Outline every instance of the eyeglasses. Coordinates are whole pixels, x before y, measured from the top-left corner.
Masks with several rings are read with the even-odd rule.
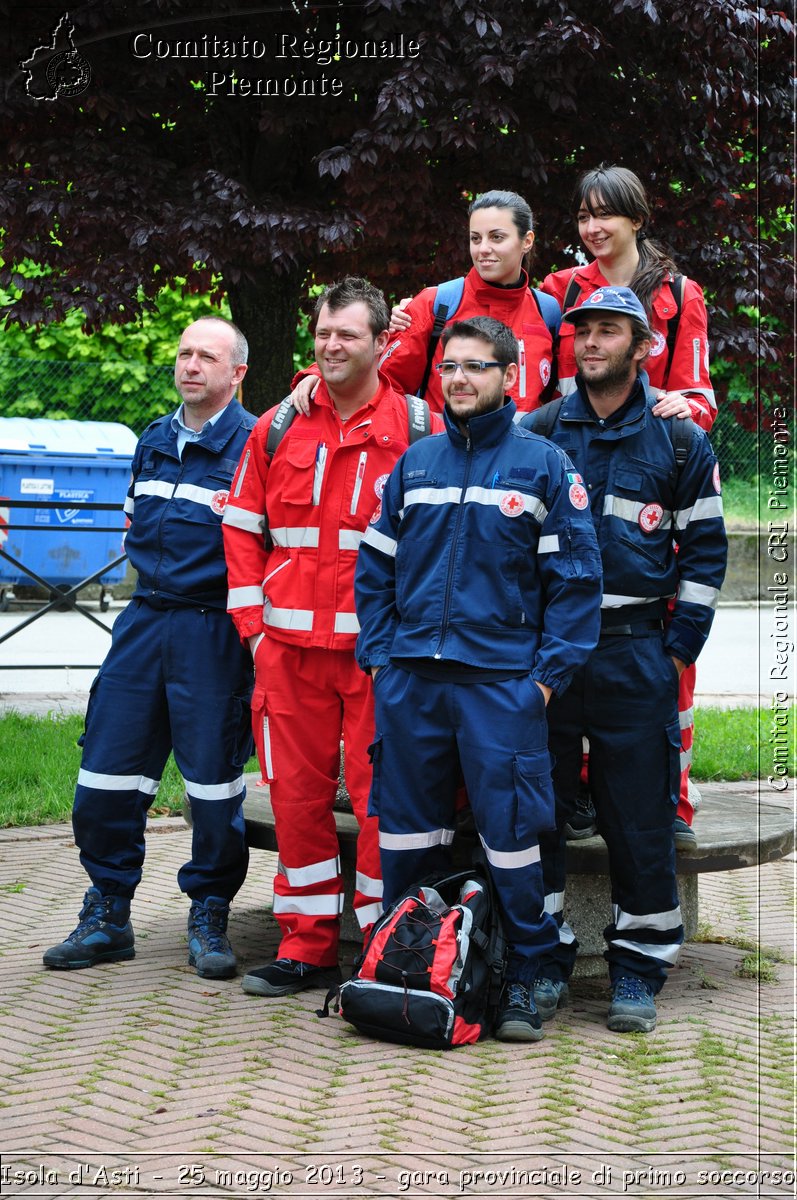
[[[459,369],[466,376],[477,376],[486,370],[493,368],[505,369],[509,364],[503,362],[478,360],[470,360],[460,363],[444,360],[434,365],[436,370],[442,377],[453,377]]]

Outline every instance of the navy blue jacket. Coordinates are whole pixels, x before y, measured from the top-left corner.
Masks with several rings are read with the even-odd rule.
[[[213,426],[203,431],[198,441],[185,444],[181,461],[178,455],[176,433],[171,427],[172,413],[149,424],[139,441],[132,462],[132,477],[125,506],[131,524],[125,539],[125,548],[139,578],[134,595],[158,607],[189,605],[227,610],[227,576],[221,528],[221,520],[236,467],[256,419],[233,399]]]
[[[618,624],[641,616],[655,618],[665,615],[669,598],[676,597],[672,619],[665,633],[666,652],[689,664],[696,659],[708,635],[726,569],[727,543],[723,519],[718,464],[707,435],[693,425],[687,461],[678,472],[668,422],[650,413],[655,400],[646,387],[647,376],[642,373],[619,417],[600,422],[589,405],[579,376],[576,390],[564,398],[550,439],[569,456],[585,479],[603,564],[604,590],[602,605],[604,624]],[[520,423],[533,430],[536,414],[528,414]]]
[[[601,573],[597,544],[588,511],[574,502],[578,487],[573,467],[553,444],[514,425],[515,405],[509,400],[501,409],[472,419],[466,439],[445,413],[446,432],[426,437],[406,450],[387,481],[380,506],[360,546],[355,582],[357,615],[361,628],[356,651],[362,669],[386,664],[391,658],[437,658],[488,669],[529,669],[534,679],[560,693],[568,686],[574,671],[586,661],[598,638]]]

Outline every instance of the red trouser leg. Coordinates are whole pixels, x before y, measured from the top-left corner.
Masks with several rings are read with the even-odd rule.
[[[353,908],[364,938],[382,911],[382,887],[377,818],[366,816],[372,776],[372,770],[368,750],[374,739],[375,720],[371,679],[361,671],[352,656],[348,663],[342,654],[338,669],[338,687],[343,700],[344,773],[353,811],[360,827],[357,844],[356,875]]]
[[[679,718],[681,734],[681,767],[680,790],[677,815],[681,817],[691,826],[695,810],[688,799],[688,784],[691,764],[694,735],[694,694],[696,682],[696,667],[693,663],[682,672],[680,679],[678,700]]]

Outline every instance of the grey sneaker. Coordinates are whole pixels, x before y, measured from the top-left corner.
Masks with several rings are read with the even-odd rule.
[[[43,956],[43,963],[47,968],[66,970],[87,968],[103,962],[111,962],[131,959],[135,956],[133,928],[129,921],[130,900],[116,896],[105,896],[96,888],[90,887],[85,894],[78,924],[65,941],[47,950]]]
[[[519,981],[508,981],[505,985],[495,1030],[496,1039],[504,1041],[536,1041],[542,1039],[544,1035],[539,1014],[529,988]]]
[[[233,977],[237,970],[237,962],[226,933],[229,910],[229,903],[221,898],[209,897],[203,901],[193,900],[188,919],[188,937],[189,965],[194,966],[200,978],[225,979]]]
[[[293,994],[312,988],[331,988],[340,984],[342,976],[338,966],[323,967],[286,958],[280,958],[265,966],[247,973],[242,980],[242,989],[249,994],[261,995],[275,997]]]
[[[558,1008],[564,1006],[569,994],[569,988],[567,982],[544,977],[539,977],[534,980],[533,990],[535,1005],[543,1022],[551,1019],[555,1014]]]
[[[613,995],[608,1015],[607,1024],[610,1030],[616,1032],[652,1032],[656,1025],[656,1010],[653,992],[645,980],[638,977],[619,977],[613,984]]]
[[[697,839],[693,829],[687,823],[683,817],[676,816],[674,824],[674,837],[676,850],[693,849],[697,848]]]

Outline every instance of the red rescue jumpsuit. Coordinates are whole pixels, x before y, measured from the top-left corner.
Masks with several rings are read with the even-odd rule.
[[[382,893],[376,819],[365,816],[372,772],[367,752],[375,731],[370,678],[357,667],[353,652],[359,627],[354,607],[353,582],[359,542],[378,505],[387,476],[408,445],[408,416],[405,398],[381,378],[375,397],[345,422],[340,419],[322,380],[308,418],[296,417],[269,463],[267,433],[276,410],[264,414],[251,434],[233,482],[223,524],[230,590],[227,607],[242,639],[264,634],[255,649],[256,684],[252,702],[253,723],[263,775],[269,780],[279,854],[272,909],[283,933],[278,955],[324,967],[336,964],[343,890],[333,809],[339,772],[340,741],[343,736],[347,788],[359,826],[354,907],[361,928],[366,931],[380,913]],[[433,417],[434,432],[443,426]]]

